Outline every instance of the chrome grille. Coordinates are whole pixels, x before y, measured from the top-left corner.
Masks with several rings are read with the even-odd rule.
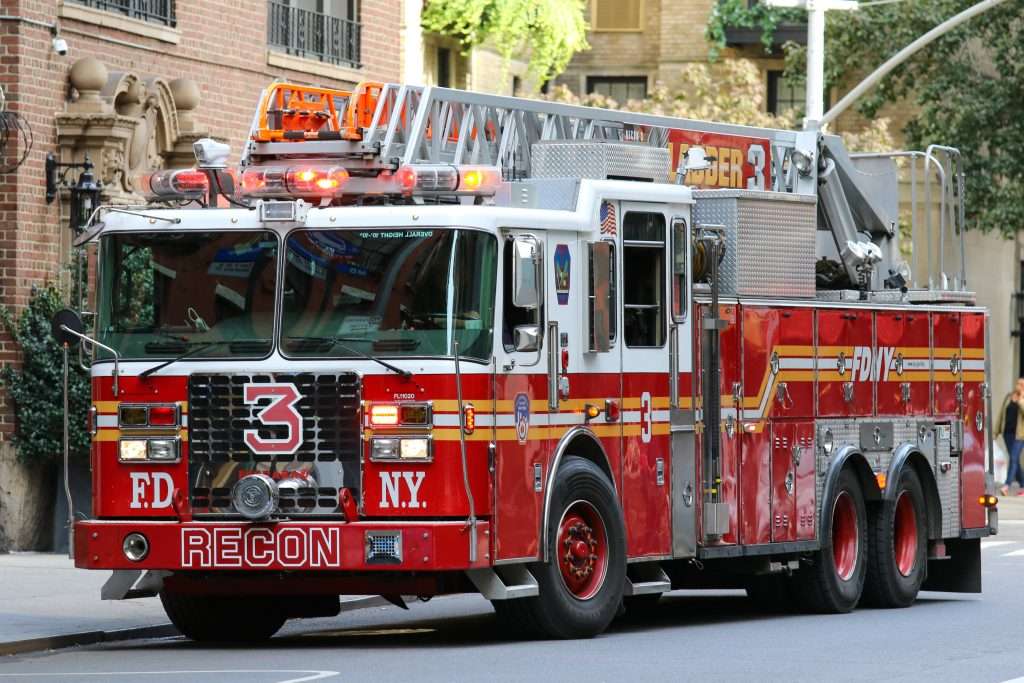
[[[322,374],[316,373],[267,373],[263,374],[194,374],[189,380],[189,448],[190,500],[195,514],[229,515],[235,513],[230,500],[231,488],[238,479],[250,473],[264,473],[278,481],[291,480],[295,486],[281,486],[279,508],[284,515],[310,515],[339,514],[339,488],[349,488],[357,497],[360,480],[360,438],[359,425],[360,381],[355,373]],[[301,396],[294,406],[302,417],[302,441],[294,454],[256,454],[245,444],[244,433],[253,429],[260,439],[284,439],[288,437],[288,427],[284,425],[265,425],[256,416],[271,403],[268,399],[247,405],[243,397],[245,385],[273,384],[293,384]]]

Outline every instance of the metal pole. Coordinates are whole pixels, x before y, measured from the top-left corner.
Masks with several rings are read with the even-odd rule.
[[[825,8],[822,3],[808,4],[807,65],[806,111],[804,123],[804,130],[814,130],[819,128],[823,115],[824,87]]]
[[[977,15],[995,7],[1006,0],[984,0],[940,24],[904,48],[880,66],[848,93],[819,120],[822,127],[833,121],[855,101],[897,67],[926,45]],[[808,67],[810,70],[810,36],[809,34],[808,57]],[[808,98],[810,95],[810,79],[808,79]]]
[[[64,487],[68,511],[67,523],[68,527],[68,557],[74,560],[74,523],[73,502],[70,490],[69,476],[69,375],[68,344],[64,342],[62,346],[63,356],[63,453]]]
[[[462,394],[459,348],[459,341],[453,341],[456,382],[457,400],[459,415],[459,436],[461,461],[464,487],[469,507],[469,516],[467,522],[470,532],[469,562],[474,563],[477,559],[477,535],[475,511],[475,506],[468,475],[468,471],[465,438],[465,412]]]

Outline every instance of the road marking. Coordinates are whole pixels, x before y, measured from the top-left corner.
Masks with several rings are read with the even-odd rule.
[[[283,679],[276,683],[307,683],[333,677],[340,676],[340,672],[334,671],[300,670],[264,670],[244,669],[232,670],[189,670],[167,671],[138,671],[94,672],[48,673],[37,672],[29,673],[0,673],[0,677],[21,677],[52,678],[63,679],[67,677],[83,677],[87,676],[98,677],[129,676],[162,676],[200,674],[308,674],[303,676]]]
[[[1014,541],[982,541],[980,545],[982,550],[986,549],[1014,543]]]

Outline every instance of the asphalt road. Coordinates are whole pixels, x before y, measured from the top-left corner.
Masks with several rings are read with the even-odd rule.
[[[757,611],[740,591],[676,592],[664,597],[649,617],[620,620],[605,635],[589,641],[508,641],[500,631],[489,603],[476,596],[457,596],[413,604],[407,613],[393,607],[367,609],[333,618],[293,622],[269,643],[251,647],[208,647],[177,638],[120,643],[0,659],[0,681],[127,681],[138,682],[187,681],[275,683],[310,681],[543,681],[754,680],[835,681],[1005,681],[1024,676],[1024,522],[1003,523],[1001,536],[983,542],[984,595],[967,597],[926,592],[909,610],[861,610],[842,616],[770,615]]]

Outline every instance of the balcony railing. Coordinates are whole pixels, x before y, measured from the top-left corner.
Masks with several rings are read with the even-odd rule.
[[[176,27],[175,6],[175,0],[70,0],[74,3],[101,10],[123,15],[127,17],[172,27]]]
[[[291,55],[318,60],[327,63],[355,67],[360,67],[360,50],[361,24],[356,21],[290,6],[271,0],[268,4],[268,43],[271,48]]]

